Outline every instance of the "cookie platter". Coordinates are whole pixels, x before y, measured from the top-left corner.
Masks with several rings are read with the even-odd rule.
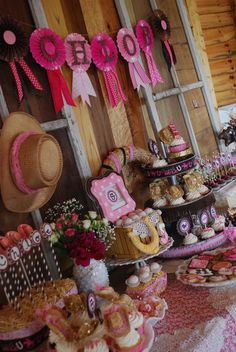
[[[184,261],[178,268],[176,272],[176,276],[178,280],[185,284],[193,286],[206,287],[228,287],[236,285],[236,246],[231,247],[219,248],[211,251],[203,252],[201,254],[194,256],[189,259]]]

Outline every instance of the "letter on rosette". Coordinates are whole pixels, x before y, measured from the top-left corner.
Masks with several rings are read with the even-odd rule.
[[[164,83],[164,81],[155,63],[152,52],[154,44],[154,39],[152,31],[150,26],[147,21],[143,20],[139,20],[139,21],[136,26],[136,36],[140,47],[144,53],[145,55],[152,84],[154,87],[158,82],[163,83]]]
[[[139,47],[138,42],[132,30],[127,28],[123,28],[119,30],[117,37],[117,44],[120,52],[124,59],[128,62],[130,75],[131,79],[134,89],[138,89],[146,84],[150,83],[150,79],[149,79],[139,61],[140,48]]]
[[[82,102],[87,104],[91,107],[89,96],[96,96],[96,94],[89,77],[86,71],[88,70],[91,64],[91,50],[90,46],[86,40],[83,36],[77,33],[70,33],[66,38],[64,42],[65,46],[66,54],[66,62],[73,72],[72,87],[72,97],[75,98],[81,96]]]
[[[119,94],[123,101],[126,101],[126,98],[121,87],[118,76],[115,70],[115,67],[117,63],[118,58],[118,54],[116,46],[112,38],[105,33],[100,33],[95,35],[91,43],[92,58],[94,63],[103,73],[110,103],[112,107],[118,106],[119,100]]]
[[[71,96],[69,89],[65,80],[62,74],[60,67],[64,64],[65,60],[65,47],[63,42],[61,38],[55,32],[48,28],[39,28],[34,31],[31,35],[30,40],[30,49],[33,56],[36,62],[44,68],[46,69],[54,103],[55,111],[58,112],[62,109],[64,105],[63,98],[64,97],[68,105],[75,106],[75,104]]]

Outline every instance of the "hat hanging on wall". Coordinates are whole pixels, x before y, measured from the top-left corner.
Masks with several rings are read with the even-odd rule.
[[[32,211],[42,206],[49,201],[55,191],[57,184],[62,172],[63,162],[62,153],[59,145],[56,139],[44,131],[38,122],[30,115],[23,112],[14,112],[5,120],[1,131],[0,146],[0,164],[1,193],[3,202],[6,208],[12,212],[25,213]]]
[[[0,60],[8,62],[15,80],[18,95],[19,103],[23,98],[23,90],[21,80],[19,75],[17,69],[16,63],[18,63],[33,86],[36,90],[42,91],[43,89],[40,83],[26,62],[24,57],[27,53],[28,49],[28,42],[25,34],[22,28],[18,22],[14,19],[9,16],[0,17]]]
[[[150,21],[153,28],[153,32],[158,36],[161,41],[163,54],[169,70],[170,70],[171,66],[177,63],[176,58],[174,50],[172,45],[170,42],[170,36],[171,32],[169,20],[168,19],[164,12],[158,9],[154,10],[154,14],[151,18]]]

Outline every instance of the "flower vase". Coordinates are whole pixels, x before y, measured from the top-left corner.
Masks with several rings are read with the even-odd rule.
[[[78,288],[78,291],[81,292],[95,291],[97,287],[102,286],[108,286],[109,284],[109,277],[107,269],[105,264],[104,261],[100,260],[91,259],[89,265],[87,266],[78,265],[74,262],[73,272],[73,276]]]

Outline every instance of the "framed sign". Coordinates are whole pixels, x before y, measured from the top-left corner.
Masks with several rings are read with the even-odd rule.
[[[129,194],[124,184],[122,177],[112,171],[108,176],[105,176],[101,178],[93,179],[91,182],[90,192],[95,198],[98,202],[101,208],[104,215],[108,220],[112,222],[116,222],[119,218],[135,210],[136,204]]]

